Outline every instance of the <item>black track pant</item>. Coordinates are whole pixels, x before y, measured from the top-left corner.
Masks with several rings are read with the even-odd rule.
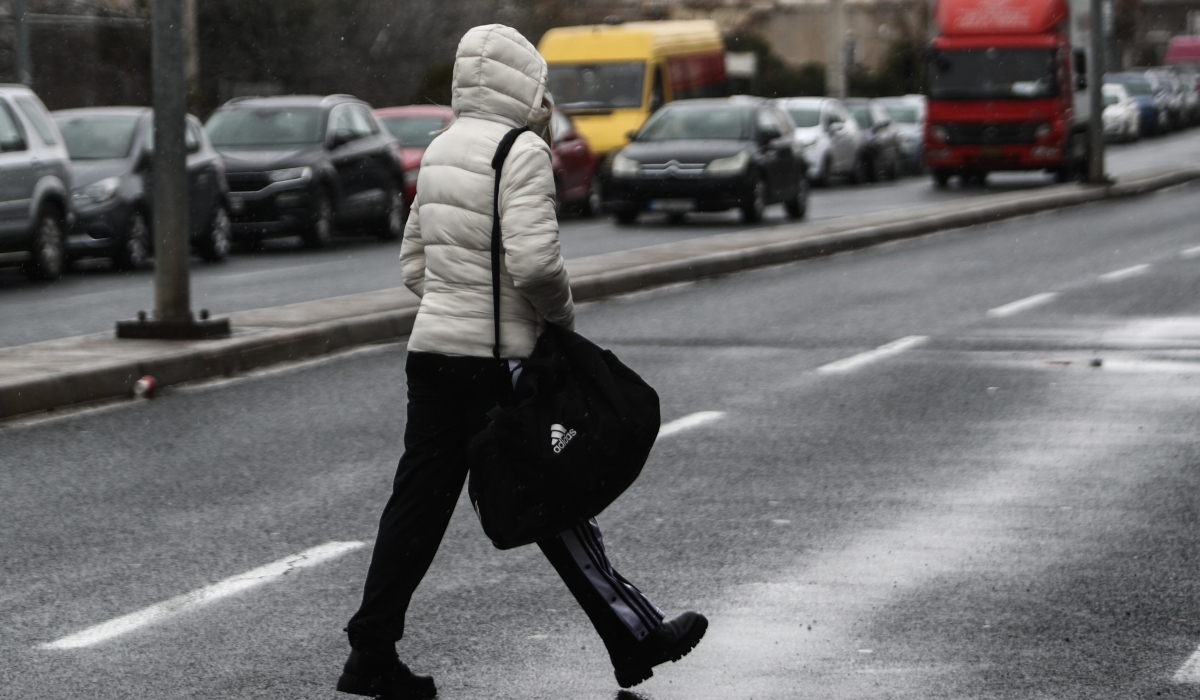
[[[486,412],[496,404],[496,360],[412,352],[407,358],[408,410],[404,439],[405,451],[400,460],[391,496],[382,515],[360,609],[347,626],[352,645],[391,644],[403,636],[405,615],[412,594],[429,567],[447,527],[469,471],[465,451],[470,438],[486,425]],[[598,525],[592,520],[538,545],[586,613],[612,655],[623,654],[636,642],[660,626],[664,614],[612,568],[607,558]]]

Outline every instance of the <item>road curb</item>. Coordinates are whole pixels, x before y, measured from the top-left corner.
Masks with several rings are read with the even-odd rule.
[[[744,234],[731,234],[571,261],[588,270],[572,276],[572,291],[576,301],[582,302],[656,287],[869,247],[892,241],[1110,199],[1133,197],[1200,179],[1200,168],[1188,168],[1130,178],[1105,186],[1063,185],[989,202],[944,206],[949,211],[909,212],[903,218],[838,231],[838,222],[825,226],[835,231],[807,230],[792,235],[784,227]],[[411,331],[417,310],[412,306],[391,311],[368,313],[291,328],[238,328],[233,338],[176,345],[158,340],[148,356],[122,362],[102,359],[87,367],[22,379],[0,380],[0,420],[79,404],[131,396],[133,384],[143,375],[153,375],[160,386],[238,374],[273,364],[301,360],[360,345],[405,338]],[[111,342],[108,336],[95,336],[97,345]],[[109,357],[97,348],[96,357]],[[639,262],[645,258],[659,258],[653,262]]]

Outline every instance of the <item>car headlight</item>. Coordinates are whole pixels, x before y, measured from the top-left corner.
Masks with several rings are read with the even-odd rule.
[[[739,174],[745,171],[750,159],[748,152],[743,151],[731,157],[716,159],[710,162],[706,168],[706,173],[712,176],[726,176]]]
[[[617,177],[637,177],[641,172],[641,163],[625,156],[618,154],[614,159],[612,165],[612,174]]]
[[[304,167],[290,168],[272,171],[267,173],[268,180],[272,183],[297,180],[308,180],[312,175],[312,169],[308,166]]]
[[[120,176],[112,176],[75,190],[72,194],[72,199],[78,204],[97,204],[109,201],[115,197],[120,187]]]

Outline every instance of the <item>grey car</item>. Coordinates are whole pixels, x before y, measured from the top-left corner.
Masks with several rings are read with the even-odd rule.
[[[60,133],[43,104],[32,91],[22,85],[0,85],[0,264],[20,264],[31,279],[52,280],[61,276],[65,263],[64,235],[71,222],[69,158]]]

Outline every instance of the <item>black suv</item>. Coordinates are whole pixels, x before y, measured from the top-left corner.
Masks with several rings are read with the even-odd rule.
[[[349,95],[289,96],[234,99],[213,113],[204,126],[212,144],[224,158],[230,192],[229,201],[235,240],[253,249],[262,239],[299,234],[308,247],[325,247],[338,229],[372,227],[380,238],[393,239],[401,236],[409,205],[403,198],[403,173],[397,140],[380,125],[368,104]]]

